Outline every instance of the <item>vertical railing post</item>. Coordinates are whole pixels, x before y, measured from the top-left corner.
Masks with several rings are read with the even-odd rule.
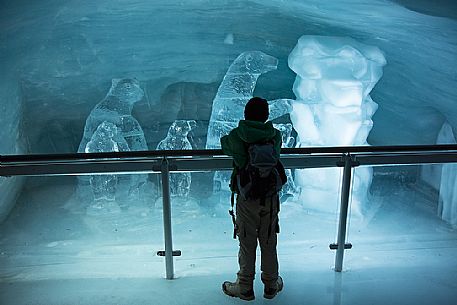
[[[169,180],[170,176],[169,171],[169,162],[165,156],[162,161],[161,167],[162,185],[163,209],[164,232],[165,248],[166,275],[166,279],[173,279],[174,275],[173,258],[172,230],[171,223],[171,208],[170,191]]]
[[[340,272],[342,271],[342,269],[346,238],[347,223],[348,209],[350,193],[351,182],[352,160],[350,154],[344,154],[343,157],[344,162],[342,183],[340,209],[339,223],[338,227],[337,248],[335,260],[335,271]]]

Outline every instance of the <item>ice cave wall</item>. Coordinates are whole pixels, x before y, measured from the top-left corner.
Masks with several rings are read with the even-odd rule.
[[[214,92],[230,63],[243,51],[257,49],[280,59],[277,71],[265,75],[259,80],[256,93],[265,95],[269,99],[294,98],[291,87],[295,75],[287,67],[286,59],[299,37],[305,34],[316,35],[349,36],[364,43],[377,46],[384,52],[389,63],[384,70],[384,76],[373,92],[373,98],[381,105],[374,118],[376,123],[370,136],[370,144],[416,144],[435,143],[438,132],[445,120],[457,127],[457,111],[453,103],[457,97],[455,84],[457,29],[455,20],[419,14],[387,1],[368,0],[318,1],[232,1],[157,1],[42,1],[23,1],[2,4],[1,18],[2,32],[2,50],[6,60],[16,62],[24,98],[24,122],[29,152],[72,152],[79,141],[82,119],[106,93],[113,77],[138,77],[145,87],[146,97],[135,109],[149,139],[166,133],[167,126],[157,127],[161,118],[168,115],[170,124],[179,115],[184,119],[195,119],[198,112],[186,113],[182,106],[189,95],[187,91],[171,100],[160,101],[166,87],[173,86],[179,91],[183,85],[195,95],[195,101],[201,100],[197,94],[209,95],[201,90],[205,86]],[[212,97],[207,96],[200,106],[211,101]],[[164,101],[174,107],[162,107]]]
[[[0,155],[9,154],[19,154],[24,153],[23,149],[24,145],[20,127],[21,121],[21,112],[22,98],[21,100],[18,78],[12,73],[10,69],[6,69],[1,73],[0,80],[0,129]],[[0,177],[0,223],[5,219],[13,205],[20,189],[21,189],[23,180],[22,178],[10,178]],[[6,62],[1,57],[2,66],[7,67]]]
[[[22,0],[13,2],[1,1],[0,20],[1,108],[2,154],[75,152],[81,139],[85,119],[95,104],[103,98],[110,86],[112,77],[137,77],[145,90],[145,98],[134,106],[134,114],[144,129],[149,148],[154,148],[165,135],[171,123],[177,119],[197,119],[193,142],[195,148],[202,148],[212,102],[218,86],[228,66],[244,50],[260,50],[279,59],[278,70],[260,77],[255,93],[269,99],[294,98],[291,88],[296,75],[287,68],[287,57],[301,35],[349,36],[364,43],[378,46],[386,55],[387,63],[383,77],[373,91],[372,97],[379,105],[368,142],[373,145],[400,144],[433,144],[445,119],[456,129],[457,125],[457,91],[456,66],[457,24],[455,19],[437,17],[406,9],[391,2],[374,0],[308,1],[243,1],[209,0],[106,1],[71,0],[63,2],[51,0],[41,1]],[[20,187],[12,180],[1,179],[0,192],[16,194],[5,190]],[[10,202],[4,195],[0,200]],[[21,151],[21,140],[25,145]]]

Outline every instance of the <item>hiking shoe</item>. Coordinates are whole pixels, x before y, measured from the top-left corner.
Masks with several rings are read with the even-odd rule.
[[[281,277],[279,275],[278,278],[275,284],[271,287],[269,287],[265,286],[264,291],[264,298],[269,299],[273,299],[283,288],[283,281]]]
[[[232,297],[237,297],[243,300],[250,301],[255,299],[255,297],[253,289],[242,289],[237,281],[233,283],[234,282],[225,281],[222,285],[222,289],[225,294]]]

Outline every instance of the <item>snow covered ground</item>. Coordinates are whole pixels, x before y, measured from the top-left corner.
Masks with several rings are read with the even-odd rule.
[[[139,204],[127,211],[109,214],[87,215],[75,192],[75,178],[45,178],[31,178],[26,182],[29,186],[23,193],[8,219],[0,227],[0,304],[241,304],[242,301],[225,296],[220,289],[222,281],[234,279],[237,268],[237,242],[232,239],[232,223],[226,212],[230,203],[210,205],[211,198],[203,203],[173,203],[173,247],[182,251],[182,255],[174,260],[176,280],[166,281],[164,258],[156,256],[156,251],[163,250],[162,210],[150,200],[143,205]],[[350,218],[348,239],[353,245],[353,250],[346,250],[343,273],[333,272],[335,253],[327,248],[336,238],[337,215],[326,215],[303,209],[299,202],[282,203],[279,243],[280,270],[285,282],[285,290],[272,301],[263,299],[260,279],[256,280],[254,304],[454,304],[457,297],[457,232],[436,216],[436,194],[419,191],[414,184],[402,183],[379,175],[373,183],[368,211],[364,219]]]

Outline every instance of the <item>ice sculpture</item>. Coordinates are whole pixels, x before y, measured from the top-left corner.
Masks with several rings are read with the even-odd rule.
[[[253,95],[257,80],[260,75],[276,69],[278,63],[277,59],[260,51],[249,51],[241,53],[230,66],[219,87],[216,96],[213,101],[211,117],[209,122],[206,146],[207,149],[215,149],[220,148],[220,138],[230,132],[233,128],[237,127],[239,120],[244,119],[244,108],[247,102]],[[228,171],[216,171],[214,178],[214,190],[228,189],[230,179],[230,175]],[[273,114],[278,116],[290,112],[291,108],[291,100],[278,100],[272,102],[273,106]]]
[[[191,150],[192,146],[190,142],[187,137],[189,132],[196,127],[196,120],[175,120],[169,128],[167,136],[161,141],[159,143],[156,150]],[[186,198],[189,194],[191,183],[191,173],[171,173],[170,176],[170,191],[172,196],[174,196]]]
[[[142,99],[144,94],[143,90],[140,88],[139,83],[136,79],[113,79],[111,88],[105,98],[95,106],[86,120],[83,137],[79,147],[78,152],[84,152],[87,142],[91,140],[92,135],[97,128],[103,121],[107,121],[116,125],[120,131],[119,136],[122,136],[127,141],[128,147],[131,151],[148,150],[143,131],[137,120],[132,115],[132,111],[134,104]],[[119,151],[123,151],[123,146]]]
[[[455,228],[457,228],[457,163],[450,163],[442,165],[440,188],[439,189],[439,202],[438,213],[442,218],[444,220],[448,222]],[[437,144],[457,144],[456,138],[451,125],[447,121],[442,127],[438,135]]]
[[[294,181],[292,174],[292,169],[286,169],[287,183],[285,184],[280,192],[281,201],[290,197],[295,197],[299,193]],[[292,124],[289,123],[285,124],[273,124],[273,126],[281,132],[282,138],[282,147],[289,148],[294,147],[295,139],[291,135],[293,129]]]
[[[278,63],[277,59],[260,51],[249,51],[241,53],[230,66],[219,87],[216,96],[213,101],[211,117],[209,122],[206,147],[208,149],[215,149],[220,148],[220,138],[229,133],[229,131],[237,126],[239,120],[244,118],[244,108],[248,100],[252,97],[258,77],[263,74],[276,69]]]
[[[275,99],[277,100],[268,101],[269,107],[269,120],[273,120],[287,114],[288,114],[292,113],[294,100],[290,99]]]
[[[350,38],[340,37],[308,36],[302,36],[288,58],[289,66],[297,75],[293,88],[296,97],[291,114],[291,121],[298,134],[297,141],[297,147],[316,146],[338,146],[367,145],[367,137],[373,125],[371,118],[377,108],[377,104],[368,95],[382,75],[382,68],[386,63],[383,53],[376,47],[365,45]],[[316,169],[296,170],[295,175],[295,183],[301,187],[300,199],[305,206],[323,211],[333,211],[337,208],[340,176],[340,169]],[[361,214],[361,202],[365,201],[371,181],[372,172],[370,168],[357,168],[354,172],[354,180],[352,194],[352,203],[353,209],[357,214]]]
[[[104,120],[98,127],[85,147],[85,153],[114,152],[119,152],[119,146],[128,145],[123,138],[118,136],[118,128],[112,123]],[[109,201],[114,201],[115,197],[117,180],[117,176],[113,174],[108,175],[94,175],[90,177],[90,183],[93,191],[95,203],[95,207],[102,208],[104,200]],[[122,139],[122,142],[118,143],[113,139]]]
[[[143,151],[148,149],[142,128],[138,122],[132,115],[132,111],[134,104],[143,98],[144,93],[136,79],[124,78],[126,79],[113,79],[111,88],[105,98],[95,106],[87,118],[83,136],[79,147],[78,152],[85,152],[87,144],[91,139],[98,127],[104,122],[109,122],[117,127],[118,132],[114,134],[112,139],[118,146],[118,151]],[[119,189],[127,188],[128,195],[138,197],[140,188],[147,182],[147,175],[136,175],[123,175],[118,178],[119,184],[122,184]],[[80,176],[79,179],[80,189],[84,189],[84,186],[88,184],[88,177]]]

